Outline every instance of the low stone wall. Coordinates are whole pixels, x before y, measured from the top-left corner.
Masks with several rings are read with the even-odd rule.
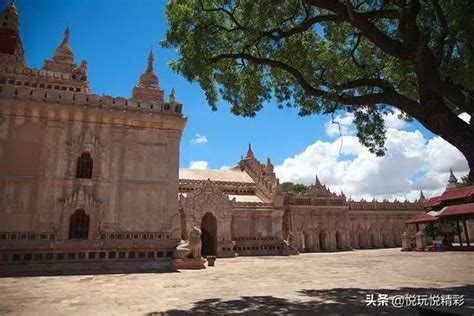
[[[240,237],[235,239],[235,243],[234,250],[238,256],[256,256],[277,255],[281,255],[282,251],[282,245],[283,241],[281,238],[273,237]]]

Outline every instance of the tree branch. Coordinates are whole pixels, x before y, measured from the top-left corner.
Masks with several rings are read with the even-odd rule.
[[[214,57],[210,58],[210,63],[215,63],[224,60],[229,59],[233,60],[241,58],[248,60],[256,64],[261,65],[266,65],[273,68],[278,68],[283,70],[292,75],[296,80],[309,95],[316,96],[322,96],[326,94],[326,92],[317,88],[316,88],[309,83],[301,72],[285,63],[278,61],[266,58],[257,57],[246,53],[238,53],[234,54],[230,53],[228,54],[221,54]]]
[[[342,85],[347,89],[365,86],[373,86],[383,88],[383,92],[354,96],[341,95],[336,97],[335,101],[341,104],[354,106],[361,105],[371,105],[384,104],[396,106],[410,115],[415,116],[420,114],[419,103],[411,99],[396,92],[387,81],[380,79],[365,78],[351,81]],[[309,95],[319,97],[328,97],[328,92],[317,88],[310,84],[301,72],[286,63],[266,58],[257,57],[246,53],[229,53],[227,54],[220,54],[209,59],[210,63],[216,63],[225,60],[247,59],[251,62],[259,65],[263,65],[284,70],[293,76],[297,82],[305,91]]]
[[[387,54],[404,59],[409,59],[411,56],[412,50],[399,41],[391,38],[384,33],[373,24],[368,17],[363,14],[364,13],[353,12],[349,15],[346,5],[337,1],[329,0],[303,0],[308,4],[333,12],[344,21],[351,24],[359,30],[363,36],[367,38]]]

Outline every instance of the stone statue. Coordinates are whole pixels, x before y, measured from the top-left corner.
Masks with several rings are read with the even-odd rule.
[[[290,230],[288,234],[287,240],[284,241],[287,246],[293,249],[297,249],[294,246],[294,235]]]
[[[175,254],[176,258],[181,259],[202,259],[201,252],[202,243],[201,238],[201,231],[198,227],[193,227],[190,231],[189,236],[187,241],[182,240],[180,244],[176,247]]]
[[[281,254],[284,255],[295,255],[299,253],[297,249],[294,244],[294,234],[290,231],[289,230],[287,239],[282,241],[281,246]]]

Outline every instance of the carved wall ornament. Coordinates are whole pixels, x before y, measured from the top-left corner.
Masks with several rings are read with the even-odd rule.
[[[221,191],[217,185],[213,184],[209,178],[201,187],[188,194],[186,197],[180,194],[180,202],[186,215],[189,217],[195,218],[200,220],[205,213],[210,212],[214,214],[217,218],[230,216],[235,204],[235,199],[229,200],[229,197]]]
[[[90,152],[94,158],[99,159],[101,158],[105,148],[105,144],[101,143],[100,139],[89,130],[87,130],[83,133],[79,134],[76,138],[71,141],[66,143],[67,147],[67,153],[73,156],[78,156],[84,152]]]
[[[62,201],[64,208],[82,208],[84,207],[90,209],[100,210],[102,205],[102,201],[101,201],[85,191],[82,186],[78,191],[76,191],[70,196]]]
[[[72,193],[68,198],[59,201],[62,209],[61,212],[61,224],[59,234],[60,238],[67,239],[69,231],[69,221],[70,217],[75,211],[80,209],[84,211],[90,218],[89,235],[89,239],[97,239],[99,235],[100,222],[103,220],[103,209],[104,203],[100,199],[85,191],[82,186],[80,189]]]

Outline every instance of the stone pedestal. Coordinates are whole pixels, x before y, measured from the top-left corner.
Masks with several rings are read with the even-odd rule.
[[[217,242],[217,257],[222,258],[231,258],[236,256],[234,249],[235,245],[233,241],[229,240],[221,240]]]
[[[408,238],[408,234],[407,232],[403,232],[401,237],[402,243],[402,251],[409,251],[410,249],[410,247]]]
[[[425,236],[423,232],[420,231],[415,234],[416,250],[419,251],[424,251],[426,243]]]
[[[207,259],[208,266],[214,266],[215,264],[216,257],[214,256],[207,256],[206,260]]]
[[[206,269],[205,264],[206,260],[202,258],[198,258],[194,259],[176,259],[172,262],[176,270],[191,269]]]
[[[286,256],[294,255],[298,255],[299,253],[297,249],[290,246],[288,246],[288,244],[284,242],[281,245],[281,255]]]

